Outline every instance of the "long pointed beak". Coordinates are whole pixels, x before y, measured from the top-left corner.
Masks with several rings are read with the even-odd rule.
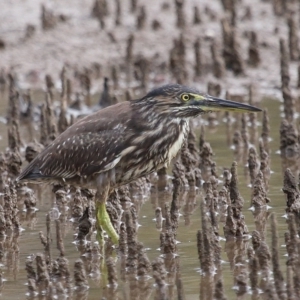
[[[207,95],[203,96],[202,95],[202,99],[199,101],[199,105],[202,110],[207,111],[222,111],[245,112],[257,112],[262,111],[261,109],[253,106],[237,102],[218,98]]]

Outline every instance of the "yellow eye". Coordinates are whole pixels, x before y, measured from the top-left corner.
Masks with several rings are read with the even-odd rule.
[[[190,98],[191,97],[187,94],[183,94],[181,97],[182,100],[184,101],[188,101]]]

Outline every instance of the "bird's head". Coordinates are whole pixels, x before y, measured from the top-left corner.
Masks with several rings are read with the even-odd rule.
[[[180,85],[174,84],[160,87],[149,92],[146,96],[139,100],[140,104],[145,101],[153,107],[155,107],[158,112],[178,118],[184,118],[193,117],[203,113],[207,113],[217,111],[249,112],[257,112],[262,110],[260,109],[249,105],[227,100],[225,100],[201,93],[194,89]]]

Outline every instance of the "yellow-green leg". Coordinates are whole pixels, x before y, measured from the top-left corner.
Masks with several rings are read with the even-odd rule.
[[[100,202],[96,202],[96,210],[97,230],[97,238],[100,244],[104,243],[103,242],[102,233],[99,227],[101,227],[108,235],[111,239],[113,243],[114,244],[118,244],[119,238],[119,237],[112,224],[109,216],[106,210],[106,206],[104,201],[104,203]]]
[[[103,185],[97,190],[95,197],[96,217],[96,225],[97,235],[96,237],[99,243],[100,249],[102,253],[102,257],[100,263],[100,269],[102,276],[102,283],[105,288],[108,282],[108,278],[106,260],[106,247],[105,242],[103,236],[104,230],[111,239],[112,244],[118,244],[119,237],[112,224],[109,216],[106,209],[106,201],[109,195],[110,189],[109,184]]]

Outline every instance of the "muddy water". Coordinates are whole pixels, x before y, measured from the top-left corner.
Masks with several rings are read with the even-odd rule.
[[[2,275],[5,280],[1,294],[3,299],[25,299],[27,290],[26,284],[27,280],[25,268],[25,260],[32,253],[44,252],[39,239],[39,231],[45,232],[45,222],[46,214],[51,210],[53,203],[53,197],[49,188],[42,188],[38,197],[38,211],[30,218],[26,218],[25,212],[19,212],[23,230],[19,238],[4,255],[2,270]],[[200,279],[196,239],[196,232],[201,228],[200,203],[202,197],[201,192],[187,206],[183,204],[177,238],[179,242],[178,249],[180,263],[180,271],[183,288],[186,299],[199,299]],[[285,197],[281,190],[283,184],[281,160],[276,152],[279,148],[280,103],[274,100],[264,99],[260,106],[268,109],[270,119],[271,135],[272,140],[270,144],[271,154],[271,173],[268,196],[271,200],[271,210],[277,214],[280,243],[284,244],[283,236],[286,229],[285,219],[281,217],[285,212]],[[141,208],[139,215],[139,222],[138,239],[148,249],[147,253],[151,261],[160,255],[158,249],[160,244],[158,231],[153,220],[156,206],[154,196],[149,199],[143,199],[144,203]],[[233,152],[227,144],[225,124],[219,124],[215,129],[206,129],[205,139],[210,142],[215,154],[214,159],[217,163],[219,175],[223,173],[223,168],[229,168],[235,158]],[[250,204],[250,196],[249,179],[245,174],[245,167],[243,162],[239,162],[239,187],[241,194],[245,200],[244,213],[248,227],[250,232],[256,229],[252,212],[249,210]],[[229,262],[230,253],[224,241],[221,242],[222,248],[224,290],[228,299],[234,299],[236,295],[233,288],[234,280],[232,267]],[[72,222],[68,221],[63,228],[65,253],[70,263],[71,273],[73,270],[74,261],[81,256],[74,243],[74,230]],[[98,282],[90,280],[89,299],[99,299],[102,290]],[[129,285],[119,280],[119,299],[129,299]],[[5,150],[7,144],[6,137],[6,126],[0,122],[0,151]],[[51,223],[53,240],[52,247],[52,255],[55,259],[58,255],[55,239],[55,222]],[[2,95],[0,103],[0,115],[5,117],[7,97]],[[285,271],[285,248],[281,247],[280,252],[281,266]],[[270,246],[270,228],[268,221],[266,237]],[[246,249],[252,242],[244,240],[243,245]],[[223,236],[222,224],[220,222],[220,235]],[[15,251],[14,247],[19,247],[19,252]],[[260,135],[261,128],[259,125],[258,131]],[[258,116],[259,121],[263,116]],[[150,298],[154,295],[153,291]],[[230,249],[234,249],[234,245]]]

